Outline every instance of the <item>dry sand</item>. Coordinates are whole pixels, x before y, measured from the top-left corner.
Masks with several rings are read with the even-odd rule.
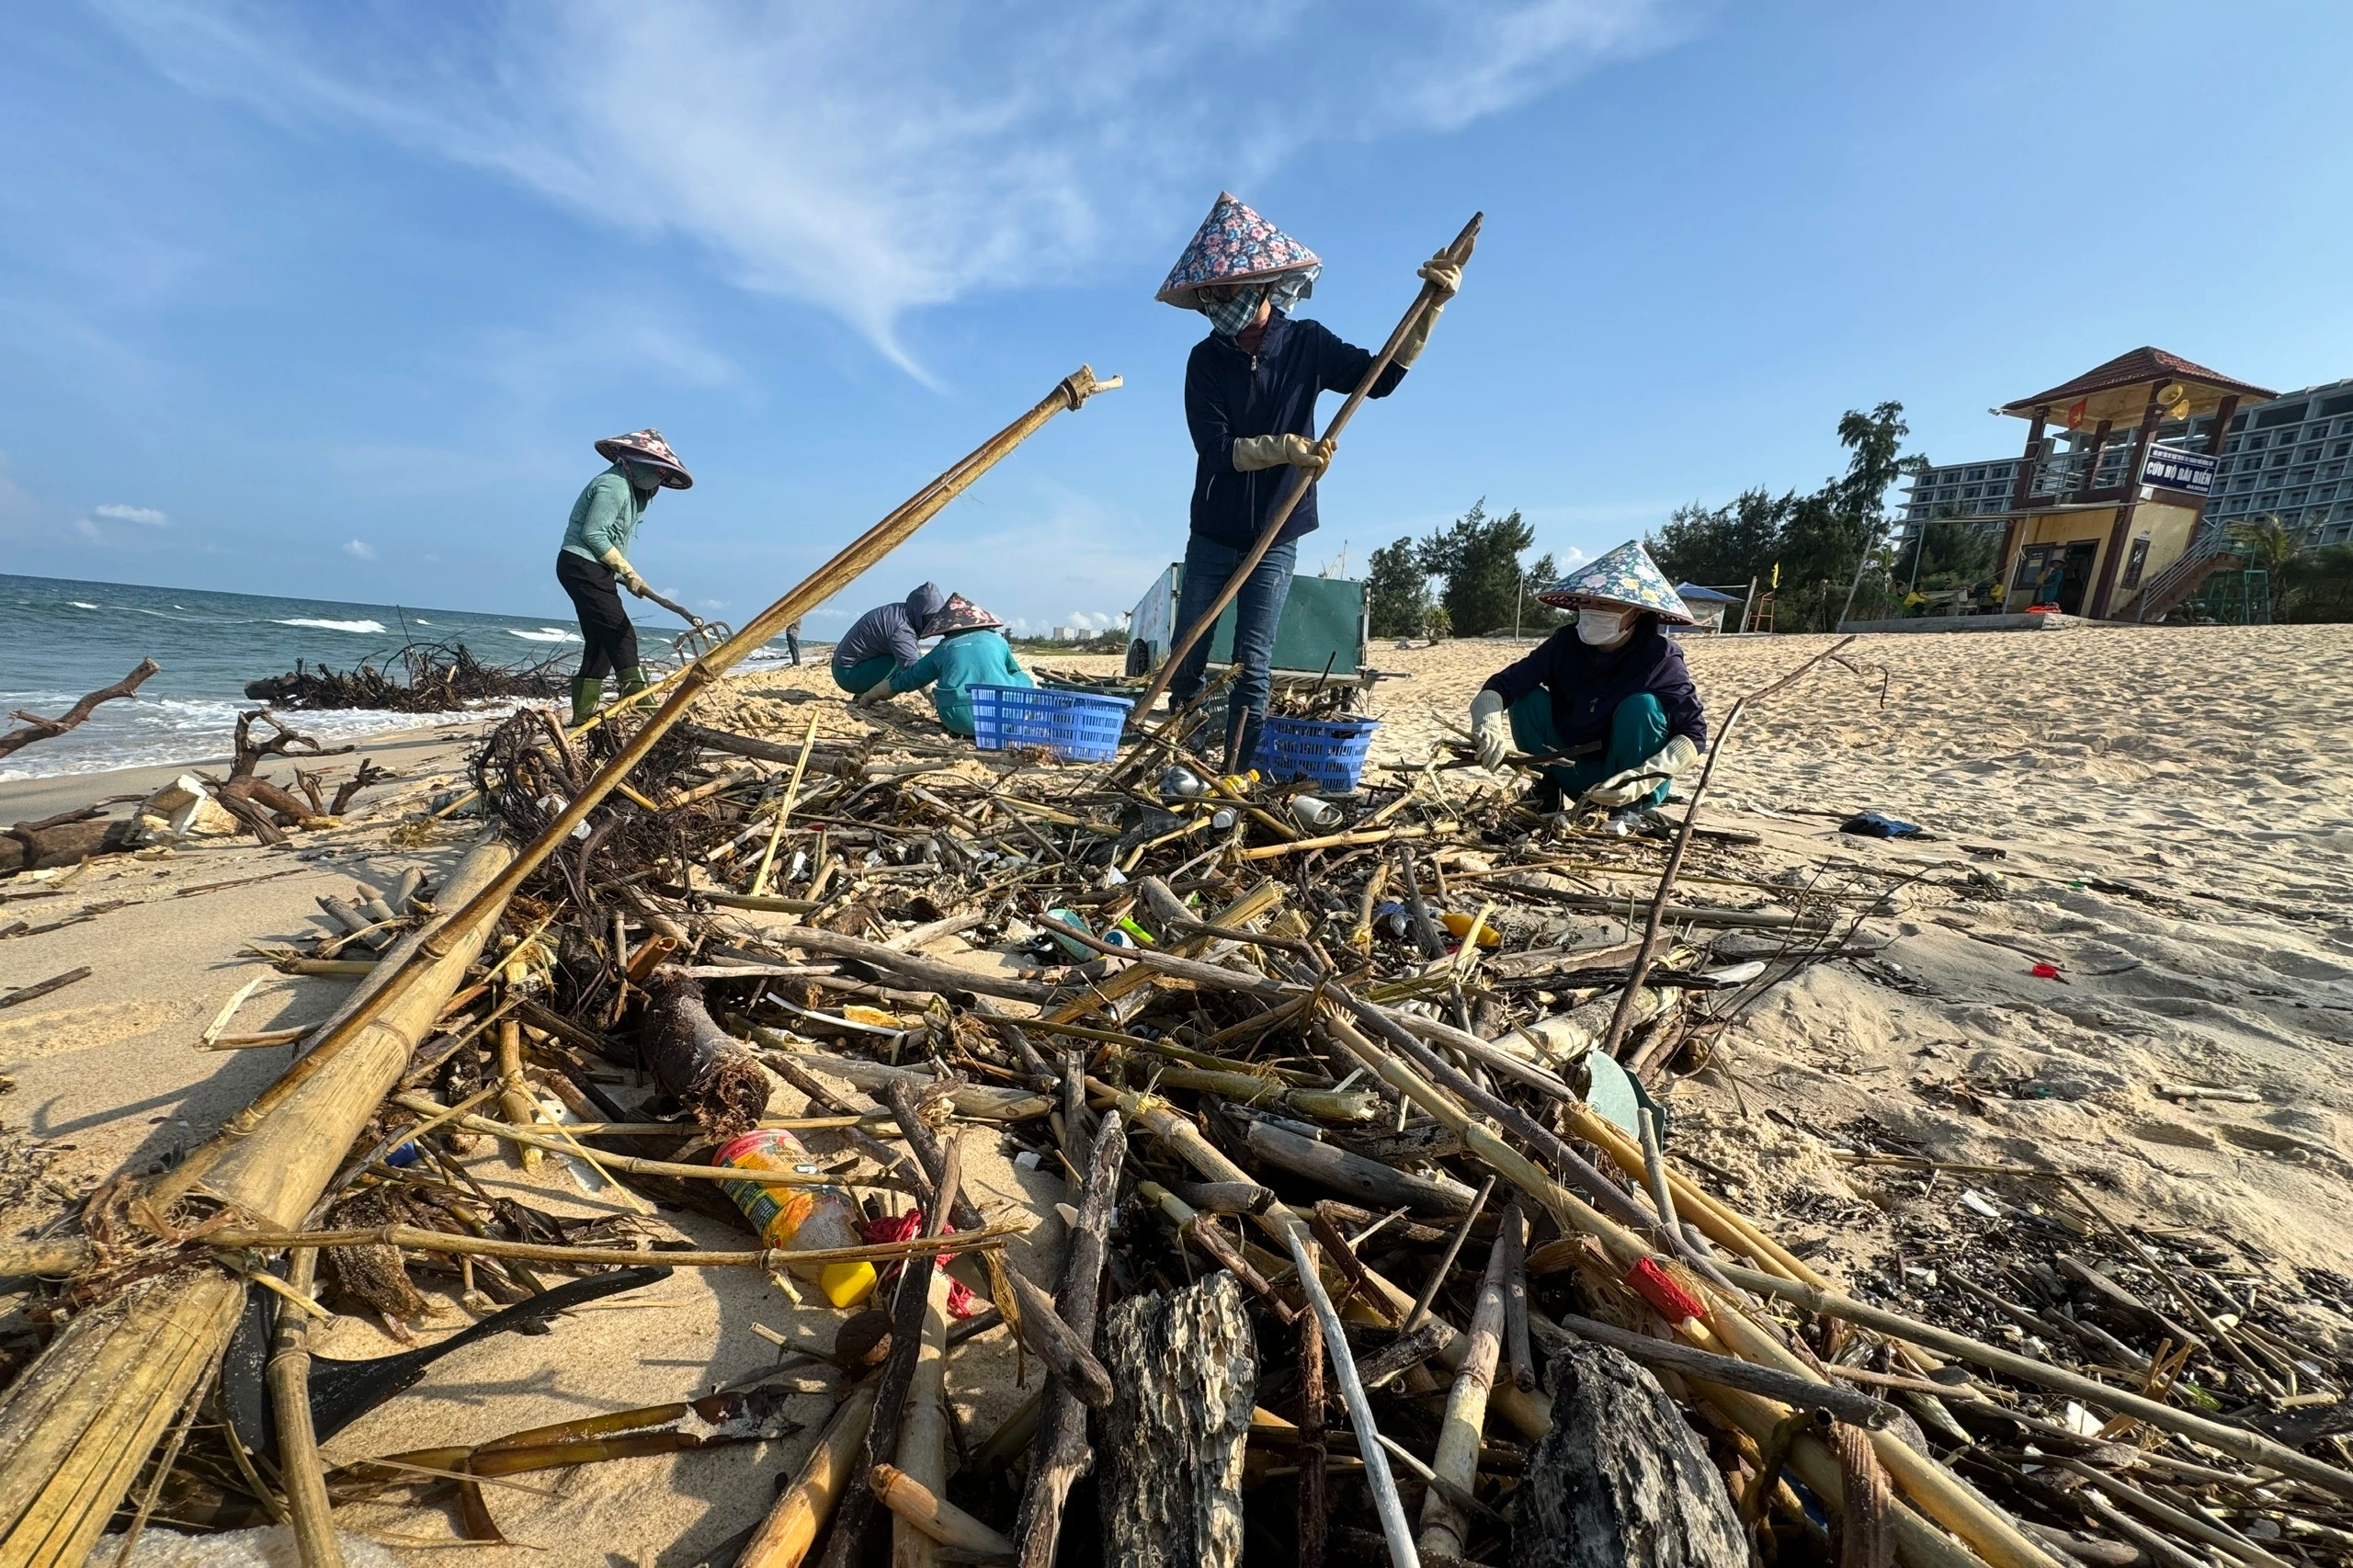
[[[1702,821],[1762,839],[1695,854],[1693,873],[1787,885],[1790,892],[1694,881],[1686,892],[1745,905],[1903,881],[1900,909],[1859,923],[1852,956],[1813,964],[1740,1011],[1702,1070],[1673,1088],[1676,1153],[1830,1270],[1872,1274],[2006,1228],[1958,1201],[1968,1177],[1930,1184],[1839,1165],[1838,1147],[1902,1148],[1951,1161],[2048,1163],[2091,1179],[2116,1217],[2215,1234],[2272,1302],[2353,1349],[2353,1093],[2344,1084],[2353,1040],[2353,838],[2343,716],[2353,704],[2353,628],[2084,629],[2062,632],[1876,636],[1745,715],[1724,753]],[[240,846],[94,865],[44,899],[0,882],[0,926],[129,899],[85,924],[0,941],[0,988],[90,963],[90,981],[0,1017],[14,1234],[117,1168],[142,1169],[198,1139],[285,1065],[282,1048],[206,1055],[191,1042],[246,972],[236,949],[317,926],[313,895],[455,858],[456,834],[402,849],[389,829],[452,765],[425,752],[341,833],[302,836],[296,855]],[[837,1313],[792,1305],[767,1279],[679,1273],[635,1306],[572,1314],[543,1338],[509,1338],[463,1352],[328,1446],[333,1458],[492,1437],[522,1426],[697,1395],[755,1373],[778,1355],[752,1324],[828,1342]],[[756,1522],[808,1434],[781,1444],[619,1462],[532,1480],[555,1494],[497,1491],[491,1506],[519,1547],[468,1553],[484,1565],[703,1562]],[[1529,644],[1487,641],[1376,653],[1382,732],[1375,760],[1418,761],[1488,674]],[[835,733],[854,728],[821,667],[740,678],[713,716],[796,740],[813,711]],[[1692,639],[1689,659],[1712,715],[1829,645],[1827,638]],[[1043,1214],[1016,1261],[1049,1278],[1061,1182],[1014,1169],[986,1130],[967,1131],[982,1197]],[[1019,1398],[1002,1330],[951,1357],[949,1388],[976,1443]],[[240,1018],[240,1028],[319,1017],[342,982],[273,980]],[[431,1509],[358,1508],[339,1517],[380,1539],[449,1540],[452,1521]],[[1883,842],[1838,834],[1839,820],[1866,807],[1921,824],[1934,839]],[[371,1321],[340,1319],[324,1347],[349,1357],[393,1348]],[[2245,1086],[2261,1104],[2170,1100],[2158,1085]],[[551,1168],[532,1200],[584,1212],[595,1207]],[[1995,1210],[2037,1201],[2031,1183],[1973,1180]],[[710,1244],[742,1244],[725,1224],[665,1214],[675,1231]],[[42,808],[0,786],[0,820],[53,810],[59,780],[41,780]],[[1593,856],[1654,867],[1657,850],[1610,840]],[[288,870],[276,880],[178,898],[190,886]],[[1648,873],[1583,879],[1622,894],[1644,887]],[[924,733],[928,711],[903,700],[895,724]],[[814,1428],[829,1401],[813,1393],[792,1412]],[[525,1184],[487,1155],[485,1178]]]

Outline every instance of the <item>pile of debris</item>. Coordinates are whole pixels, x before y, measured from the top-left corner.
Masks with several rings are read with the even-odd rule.
[[[559,695],[569,676],[570,655],[561,654],[517,665],[492,665],[480,662],[464,642],[414,642],[383,657],[381,665],[367,660],[345,672],[299,662],[294,671],[246,683],[245,697],[287,710],[364,709],[415,713],[450,712],[494,700],[544,700]]]
[[[1161,722],[1108,767],[986,755],[829,704],[774,736],[685,722],[715,672],[839,588],[1044,420],[1097,387],[1085,369],[655,697],[575,734],[536,710],[500,723],[475,759],[476,801],[494,825],[433,889],[372,890],[325,942],[277,961],[365,969],[355,996],[255,1102],[154,1182],[103,1188],[66,1233],[0,1253],[52,1338],[0,1397],[0,1558],[77,1562],[103,1529],[290,1518],[307,1565],[339,1562],[334,1507],[359,1496],[450,1507],[467,1539],[498,1540],[483,1484],[509,1471],[787,1437],[775,1381],[680,1404],[324,1467],[317,1439],[478,1337],[677,1268],[756,1268],[841,1313],[830,1346],[794,1345],[779,1366],[832,1371],[835,1404],[733,1559],[756,1568],[897,1561],[1608,1564],[2280,1564],[2347,1561],[2353,1482],[2337,1421],[2353,1372],[2264,1298],[2228,1293],[2178,1237],[2120,1224],[2063,1172],[2023,1165],[1968,1171],[1978,1205],[2031,1219],[2003,1278],[1905,1266],[1895,1288],[1847,1293],[1677,1155],[1661,1102],[1756,999],[1854,945],[1901,889],[1872,872],[1768,880],[1745,835],[1699,825],[1712,758],[1680,816],[1624,835],[1573,813],[1540,813],[1435,755],[1345,794],[1213,770],[1195,752],[1196,710]],[[1067,1179],[1051,1288],[1010,1267],[1006,1242],[1050,1218],[983,1212],[962,1174],[990,1146]],[[424,1276],[482,1317],[452,1339],[375,1362],[312,1357],[316,1295],[407,1330]],[[1005,1335],[1044,1369],[1036,1393],[969,1443],[943,1403],[947,1358]],[[483,1191],[473,1167],[503,1154],[631,1199],[647,1217],[589,1228]],[[733,1217],[747,1244],[717,1251],[664,1238],[654,1204]],[[1858,1145],[1853,1159],[1959,1175],[1904,1150]]]
[[[100,1194],[47,1312],[65,1323],[210,1248],[288,1249],[290,1278],[248,1293],[216,1396],[226,1426],[199,1429],[120,1510],[223,1529],[267,1519],[308,1464],[327,1505],[406,1494],[498,1540],[475,1476],[789,1435],[778,1392],[762,1387],[582,1430],[410,1451],[320,1471],[260,1378],[271,1334],[296,1344],[315,1267],[338,1310],[372,1312],[404,1336],[430,1284],[453,1290],[478,1326],[386,1363],[311,1364],[313,1441],[479,1337],[684,1267],[786,1267],[841,1302],[842,1402],[741,1561],[848,1563],[886,1529],[989,1559],[1088,1561],[1094,1543],[1057,1543],[1074,1490],[1091,1486],[1105,1560],[1237,1562],[1245,1549],[1313,1562],[2338,1562],[2353,1532],[2353,1488],[2336,1429],[2347,1372],[2283,1320],[2255,1321],[2054,1172],[2022,1166],[1972,1177],[2024,1213],[2067,1217],[2072,1252],[1992,1290],[1949,1272],[1887,1306],[1847,1295],[1675,1162],[1656,1097],[1757,994],[1843,949],[1888,888],[1747,876],[1742,835],[1663,822],[1651,838],[1535,812],[1431,761],[1347,796],[1217,774],[1179,742],[1152,740],[1108,770],[995,757],[880,732],[830,705],[795,739],[682,724],[653,748],[506,902],[499,932],[427,958],[447,983],[415,994],[416,1043],[389,1051],[353,1137],[277,1151],[325,1175],[317,1198],[273,1214],[245,1149],[164,1187],[229,1205],[175,1244],[140,1229],[128,1194]],[[383,969],[550,826],[629,736],[614,723],[578,738],[534,710],[496,727],[475,759],[480,805],[504,831],[427,898],[414,884],[332,911],[340,929],[285,966]],[[499,1152],[763,1229],[739,1254],[674,1251],[649,1221],[582,1223],[481,1193],[467,1167]],[[1051,1290],[1006,1267],[996,1223],[959,1194],[959,1162],[978,1139],[1069,1174],[1072,1237]],[[934,1353],[1008,1332],[1048,1369],[1038,1393],[951,1471]],[[1199,796],[1155,787],[1168,767],[1213,782]],[[1852,1158],[1933,1174],[1916,1155],[1861,1149]],[[324,1080],[323,1049],[289,1079]]]

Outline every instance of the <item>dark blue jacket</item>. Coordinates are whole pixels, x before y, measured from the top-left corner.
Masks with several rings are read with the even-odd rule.
[[[1704,713],[1679,645],[1660,631],[1655,617],[1645,616],[1632,640],[1620,650],[1596,649],[1578,640],[1574,625],[1562,628],[1525,657],[1494,675],[1484,685],[1513,704],[1540,685],[1550,692],[1555,728],[1564,749],[1608,740],[1612,715],[1624,699],[1645,691],[1656,696],[1664,710],[1670,735],[1684,735],[1702,750],[1708,742]]]
[[[915,664],[922,656],[919,641],[925,622],[945,606],[949,596],[927,581],[899,603],[884,605],[863,614],[837,642],[830,662],[835,669],[845,669],[886,654],[902,669]]]
[[[1343,341],[1313,320],[1291,320],[1278,312],[1270,317],[1256,355],[1245,352],[1231,339],[1210,335],[1190,351],[1185,384],[1186,417],[1199,456],[1190,511],[1191,531],[1239,550],[1251,546],[1295,472],[1288,464],[1244,473],[1233,470],[1232,449],[1234,438],[1282,433],[1315,437],[1314,404],[1320,392],[1351,392],[1370,369],[1374,355]],[[1278,541],[1294,539],[1318,527],[1315,491],[1312,484],[1288,519]],[[1370,395],[1381,398],[1393,390],[1406,372],[1392,363],[1376,382]]]

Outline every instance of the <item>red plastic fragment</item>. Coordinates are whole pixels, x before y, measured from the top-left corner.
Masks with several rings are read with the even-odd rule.
[[[1688,1318],[1705,1318],[1705,1305],[1680,1285],[1654,1259],[1645,1257],[1637,1261],[1627,1272],[1627,1282],[1650,1304],[1672,1324]]]

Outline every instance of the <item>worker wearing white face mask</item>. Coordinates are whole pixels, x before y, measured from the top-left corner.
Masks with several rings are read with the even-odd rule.
[[[1553,810],[1563,798],[1619,812],[1637,811],[1664,801],[1669,782],[1695,763],[1707,739],[1703,710],[1678,646],[1660,631],[1661,624],[1689,625],[1695,619],[1638,541],[1631,541],[1579,568],[1536,597],[1547,605],[1576,611],[1576,619],[1528,655],[1492,676],[1472,703],[1474,745],[1482,767],[1499,767],[1511,752],[1552,759],[1540,767],[1540,808]]]

